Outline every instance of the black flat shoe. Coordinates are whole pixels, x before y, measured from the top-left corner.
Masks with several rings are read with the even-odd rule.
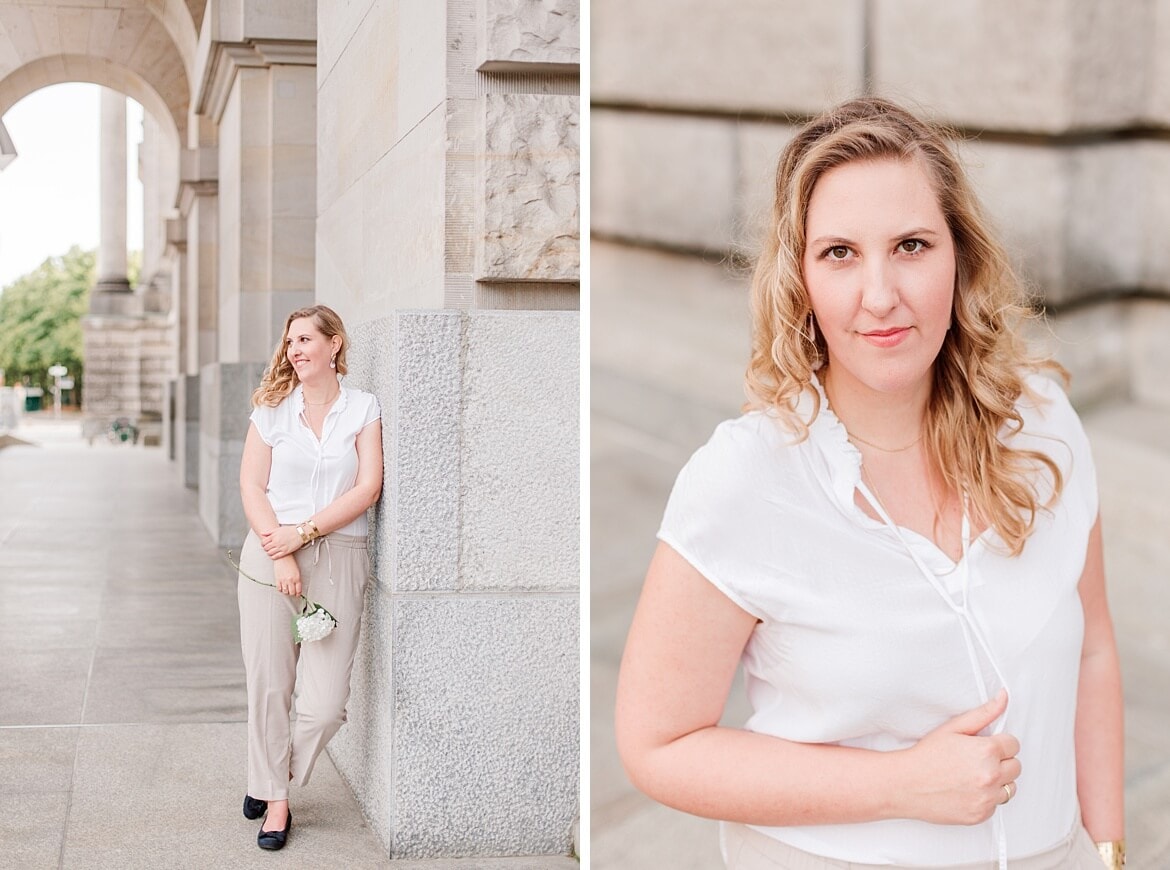
[[[291,829],[291,812],[289,812],[285,827],[282,831],[264,831],[262,826],[257,838],[257,843],[260,848],[268,850],[280,850],[285,846],[288,835]]]
[[[261,817],[267,811],[267,801],[253,798],[246,794],[243,804],[243,815],[246,819],[253,820]]]

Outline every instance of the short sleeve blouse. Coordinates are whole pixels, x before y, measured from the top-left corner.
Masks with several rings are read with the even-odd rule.
[[[322,437],[318,439],[307,422],[302,388],[299,384],[288,397],[275,407],[259,406],[252,411],[251,419],[260,437],[273,450],[267,495],[280,524],[292,524],[306,520],[353,487],[357,479],[358,465],[356,439],[359,432],[380,418],[380,406],[375,396],[359,390],[342,387],[338,398],[328,412],[322,426]],[[358,536],[366,535],[369,528],[364,513],[336,532]]]
[[[992,528],[975,540],[957,565],[925,537],[875,521],[854,503],[860,481],[861,457],[821,392],[821,407],[806,440],[796,443],[771,412],[753,412],[722,424],[679,473],[658,535],[738,606],[759,619],[741,659],[752,713],[746,729],[791,740],[884,750],[907,748],[947,719],[976,706],[1006,683],[1010,699],[1004,727],[1021,741],[1019,793],[1001,813],[1010,858],[1042,851],[1066,836],[1077,814],[1074,727],[1083,617],[1077,589],[1098,504],[1094,467],[1083,427],[1061,389],[1049,379],[1031,375],[1026,382],[1039,401],[1020,400],[1017,406],[1025,425],[1008,443],[1044,452],[1061,468],[1065,486],[1054,508],[1040,511],[1021,555],[1010,557]],[[758,829],[799,849],[843,861],[927,865],[995,860],[999,843],[990,821],[978,826],[940,826],[912,820]],[[960,576],[967,576],[966,616],[957,615],[916,564],[911,548],[954,601],[961,596]],[[974,632],[982,635],[987,647],[973,656],[966,644]],[[1041,503],[1052,490],[1041,476]]]

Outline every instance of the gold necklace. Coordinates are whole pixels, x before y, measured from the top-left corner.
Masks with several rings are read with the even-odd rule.
[[[846,429],[847,434],[850,440],[854,440],[885,453],[898,453],[906,451],[913,447],[921,441],[923,436],[921,432],[913,441],[903,447],[891,448],[886,448],[871,442],[858,436]]]
[[[335,401],[339,394],[340,390],[330,398],[322,402],[310,402],[306,399],[303,398],[304,403],[309,406],[320,406],[327,405]]]

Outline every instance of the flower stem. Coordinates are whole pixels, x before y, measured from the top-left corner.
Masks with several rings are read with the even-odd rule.
[[[241,575],[255,583],[266,586],[270,588],[276,588],[275,584],[261,581],[253,577],[242,569],[232,558],[232,551],[228,549],[226,559]],[[302,608],[302,614],[310,602],[302,593],[296,596],[301,599],[304,604]]]

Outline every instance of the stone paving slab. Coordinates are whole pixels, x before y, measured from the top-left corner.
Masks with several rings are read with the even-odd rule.
[[[278,853],[263,852],[254,845],[260,822],[244,820],[239,809],[246,786],[246,707],[233,574],[197,519],[196,495],[182,486],[176,470],[156,448],[81,442],[76,423],[31,422],[16,433],[36,446],[9,445],[0,450],[0,802],[0,868],[118,868],[373,868],[393,866],[327,754],[319,760],[311,785],[293,792],[294,829],[287,848]]]

